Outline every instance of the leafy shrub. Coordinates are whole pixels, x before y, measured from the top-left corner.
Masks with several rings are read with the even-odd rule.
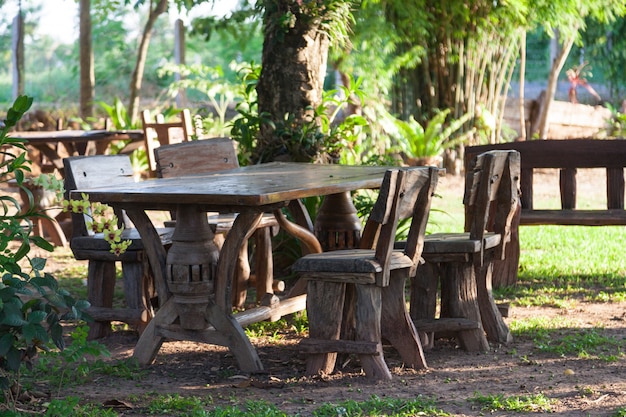
[[[20,370],[23,365],[30,367],[39,350],[48,350],[51,342],[60,349],[64,348],[61,321],[80,319],[82,310],[88,307],[87,301],[75,301],[66,290],[61,289],[53,276],[44,272],[47,259],[29,256],[31,244],[48,251],[53,250],[53,246],[42,237],[32,236],[33,226],[31,218],[46,215],[37,211],[32,193],[26,185],[30,164],[26,157],[24,141],[9,137],[9,130],[14,127],[31,105],[32,97],[19,96],[9,110],[0,131],[0,153],[2,157],[0,164],[0,184],[14,181],[15,185],[26,194],[29,204],[29,209],[23,209],[17,199],[10,195],[0,195],[0,221],[3,231],[0,236],[0,388],[4,394],[6,402],[14,405],[19,393],[19,382]]]

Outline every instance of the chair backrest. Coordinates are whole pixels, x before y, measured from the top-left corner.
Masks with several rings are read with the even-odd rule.
[[[489,230],[501,235],[501,241],[496,253],[496,258],[503,259],[506,243],[510,240],[511,224],[513,217],[520,204],[520,188],[521,162],[519,152],[512,150],[497,150],[483,153],[478,155],[471,161],[470,166],[466,175],[464,201],[465,209],[465,231],[470,233],[470,239],[483,240],[485,233]]]
[[[130,159],[128,155],[97,155],[93,156],[79,156],[66,158],[63,160],[65,175],[65,188],[66,198],[69,198],[69,192],[78,189],[86,189],[101,186],[106,186],[126,184],[134,182],[134,174]],[[72,220],[73,236],[87,236],[93,234],[86,228],[86,216],[79,214],[72,214]],[[116,213],[120,222],[124,220],[124,213]]]
[[[165,122],[163,114],[159,114],[155,116],[154,123],[150,119],[150,113],[147,109],[141,113],[144,135],[144,143],[149,163],[150,172],[156,171],[156,162],[154,158],[154,150],[159,147],[165,145],[189,141],[195,133],[190,113],[188,109],[183,109],[180,114],[180,120],[173,122]]]
[[[430,210],[431,201],[437,185],[439,171],[436,167],[393,168],[386,172],[377,200],[370,214],[364,229],[361,244],[365,248],[375,248],[375,257],[382,266],[383,270],[378,279],[377,285],[386,286],[389,282],[390,260],[394,247],[398,222],[408,218],[412,218],[404,253],[412,260],[410,275],[413,275],[421,257],[426,226]]]
[[[212,138],[177,144],[168,145],[155,149],[155,157],[157,168],[157,176],[165,178],[204,173],[220,170],[230,169],[239,167],[236,149],[235,142],[229,138]]]

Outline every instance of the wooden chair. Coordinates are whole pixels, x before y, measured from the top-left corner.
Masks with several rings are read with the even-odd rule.
[[[307,255],[295,262],[292,268],[308,281],[307,298],[307,313],[309,321],[309,338],[302,341],[299,348],[307,354],[307,374],[329,373],[333,371],[337,353],[347,353],[358,354],[364,371],[369,378],[383,380],[391,379],[391,374],[383,358],[382,339],[388,340],[398,350],[407,366],[424,369],[426,365],[419,338],[405,308],[404,286],[407,278],[413,275],[419,263],[430,204],[438,179],[438,171],[435,167],[391,169],[386,172],[379,195],[363,231],[360,249],[348,249]],[[393,250],[398,221],[412,216],[410,232],[404,250]],[[341,331],[346,322],[354,327],[354,340],[345,332],[342,336]],[[347,286],[354,286],[355,301],[346,301]]]
[[[189,109],[183,109],[180,114],[180,121],[172,122],[165,122],[164,116],[161,114],[156,115],[154,123],[150,121],[150,112],[147,110],[142,111],[141,115],[144,134],[144,144],[148,159],[150,172],[154,173],[157,168],[154,156],[154,150],[160,146],[165,145],[179,143],[189,141],[196,133]]]
[[[85,215],[72,214],[72,226],[73,230],[70,245],[76,259],[89,261],[87,281],[88,289],[88,300],[92,305],[88,311],[95,321],[90,324],[89,339],[104,337],[111,332],[111,321],[121,321],[129,324],[141,333],[153,316],[153,311],[150,300],[154,293],[153,282],[148,263],[139,234],[130,224],[126,223],[122,236],[123,240],[131,239],[132,243],[126,252],[118,256],[110,252],[110,245],[104,239],[102,234],[95,234],[87,228]],[[115,155],[111,156],[80,156],[64,158],[66,199],[71,190],[133,182],[133,170],[128,155]],[[113,299],[116,276],[115,263],[119,261],[122,265],[122,271],[126,308],[113,309]],[[164,245],[171,243],[172,228],[158,229]],[[123,223],[124,213],[116,213]]]
[[[213,138],[164,146],[155,149],[155,159],[157,163],[157,176],[165,178],[204,173],[235,168],[239,167],[235,142],[229,138]],[[255,244],[255,275],[256,299],[258,303],[268,294],[273,294],[275,290],[285,289],[282,281],[273,282],[273,269],[271,240],[273,228],[277,228],[278,224],[273,214],[267,213],[263,217],[253,235],[253,240]],[[249,263],[247,242],[242,248],[239,257],[239,266],[236,279],[233,280],[233,305],[238,308],[242,308],[245,304],[251,269]],[[228,213],[214,213],[209,215],[209,223],[212,227],[217,239],[217,244],[220,248],[223,235],[229,231],[235,219],[236,214]]]
[[[488,339],[494,342],[507,343],[512,340],[512,336],[493,300],[491,284],[494,259],[504,259],[506,246],[510,239],[511,222],[519,203],[520,157],[517,151],[491,151],[478,155],[473,161],[466,175],[464,202],[465,208],[465,233],[428,234],[424,242],[423,256],[425,263],[413,279],[410,306],[410,314],[426,348],[432,346],[434,333],[450,333],[456,336],[462,348],[471,351],[483,351],[489,348]],[[441,286],[440,318],[435,320],[437,289],[439,282]]]

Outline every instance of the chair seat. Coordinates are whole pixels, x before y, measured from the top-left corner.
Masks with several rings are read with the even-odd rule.
[[[337,279],[343,278],[339,274],[353,273],[354,274],[374,274],[382,272],[382,267],[375,257],[375,251],[367,249],[350,249],[348,250],[340,250],[306,255],[294,263],[291,269],[304,275],[308,273],[337,273]],[[412,266],[412,260],[401,251],[393,251],[390,263],[390,270],[409,268]]]
[[[232,227],[238,213],[219,213],[211,212],[207,214],[207,220],[214,233],[227,233]],[[278,223],[275,217],[272,213],[264,213],[262,218],[256,228],[271,227],[278,227]],[[177,221],[173,220],[168,220],[164,222],[164,226],[169,227],[175,227]]]
[[[481,240],[471,239],[468,231],[467,233],[450,233],[432,234],[425,236],[424,243],[423,255],[445,253],[479,253],[481,250]],[[490,233],[485,233],[483,250],[494,248],[500,244],[501,234]]]
[[[98,233],[90,236],[76,236],[71,239],[70,245],[77,259],[90,259],[89,254],[85,257],[79,257],[82,251],[109,251],[111,247],[109,242],[105,241],[103,233]],[[137,229],[125,229],[122,233],[121,240],[131,240],[131,244],[127,250],[131,252],[143,250],[144,247]],[[171,244],[174,229],[166,227],[167,228],[158,228],[156,229],[164,245]]]

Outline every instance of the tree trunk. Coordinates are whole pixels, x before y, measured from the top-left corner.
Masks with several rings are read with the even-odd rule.
[[[133,71],[129,90],[130,94],[129,97],[128,114],[130,115],[132,124],[134,124],[138,117],[140,96],[139,94],[141,89],[145,65],[150,41],[155,23],[160,15],[166,12],[168,7],[168,0],[159,0],[154,8],[151,7],[148,18],[143,30],[137,55],[135,67]],[[152,6],[153,1],[149,2]]]
[[[92,26],[90,10],[91,6],[91,0],[80,0],[79,8],[80,32],[79,36],[80,54],[80,115],[83,120],[93,116],[93,105],[95,94],[95,85],[94,58],[92,46]]]
[[[13,72],[13,100],[19,96],[24,94],[24,19],[20,8],[13,21],[12,42]]]
[[[520,124],[520,136],[519,140],[524,141],[527,139],[526,130],[527,129],[525,119],[525,96],[524,92],[525,86],[525,79],[526,57],[526,33],[524,30],[522,33],[522,38],[520,41],[520,63],[519,96],[520,94],[519,102]]]
[[[307,117],[312,117],[314,108],[322,103],[323,84],[326,72],[329,43],[328,37],[319,27],[319,21],[302,14],[296,1],[278,0],[267,3],[264,18],[264,38],[262,56],[262,70],[257,86],[259,114],[269,114],[272,121],[278,123],[284,121],[287,113],[294,115],[294,122],[291,128],[297,129]],[[265,122],[261,126],[257,146],[252,157],[254,162],[264,162],[271,161],[281,154],[285,154],[285,150],[278,137],[274,133],[274,128]],[[294,17],[293,25],[287,28],[280,23],[282,18],[289,13]]]
[[[553,61],[547,84],[546,93],[540,107],[538,130],[540,139],[546,139],[549,126],[549,113],[552,102],[554,98],[558,83],[558,78],[575,40],[573,36],[566,39],[563,43],[561,49]]]

